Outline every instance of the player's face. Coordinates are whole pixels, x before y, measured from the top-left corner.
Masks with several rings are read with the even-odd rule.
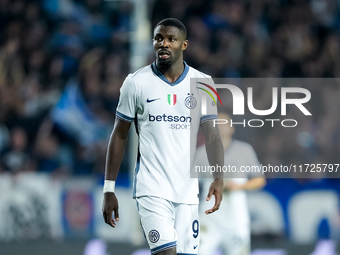
[[[160,25],[155,28],[154,32],[153,45],[156,56],[156,60],[157,64],[169,66],[178,60],[182,55],[183,50],[187,49],[188,41],[184,37],[182,33],[177,27]]]

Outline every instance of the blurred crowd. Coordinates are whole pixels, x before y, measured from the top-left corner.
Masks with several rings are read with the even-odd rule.
[[[16,173],[24,171],[37,171],[48,172],[61,176],[76,174],[96,174],[103,175],[107,141],[112,128],[120,87],[129,71],[129,20],[131,8],[128,2],[121,2],[117,8],[107,9],[103,1],[97,0],[74,1],[68,0],[42,0],[38,1],[20,0],[0,0],[0,141],[1,171]]]
[[[131,5],[128,1],[115,2],[115,8],[107,8],[108,1],[94,0],[0,0],[0,152],[1,157],[0,172],[41,171],[59,174],[103,174],[107,141],[113,125],[120,87],[129,71],[129,40]],[[149,2],[152,27],[167,16],[180,19],[187,26],[189,45],[184,57],[188,64],[212,76],[222,78],[265,77],[319,77],[328,78],[337,77],[340,70],[340,6],[337,0],[260,0],[254,1],[157,0]],[[248,138],[258,153],[261,162],[277,164],[298,160],[302,163],[335,163],[340,152],[340,121],[338,115],[340,92],[340,85],[336,83],[323,86],[319,84],[307,88],[313,93],[309,108],[314,117],[304,118],[296,112],[296,117],[299,121],[299,128],[294,130],[270,129],[243,129],[235,135]],[[261,105],[271,107],[271,98],[266,91],[258,88],[257,95],[263,99]],[[155,58],[150,54],[149,63]]]
[[[339,2],[335,0],[287,0],[227,1],[217,0],[213,1],[195,0],[184,1],[176,0],[161,0],[155,2],[155,7],[153,13],[153,25],[164,17],[176,17],[183,21],[187,27],[190,46],[186,53],[186,60],[193,66],[199,67],[202,71],[210,74],[215,77],[336,77],[340,67],[340,50],[339,39],[340,23]]]
[[[176,17],[186,24],[188,32],[189,46],[185,53],[185,60],[192,66],[215,77],[222,78],[251,78],[289,78],[293,77],[306,78],[320,77],[325,79],[294,80],[290,85],[281,80],[270,85],[266,84],[250,84],[254,91],[254,107],[258,109],[269,109],[272,104],[272,87],[278,87],[280,99],[280,87],[285,86],[304,87],[311,92],[312,98],[306,106],[313,116],[305,116],[296,108],[288,106],[287,116],[281,116],[280,103],[275,113],[270,116],[257,116],[248,112],[242,117],[236,117],[234,121],[247,121],[251,119],[295,119],[298,123],[297,128],[283,128],[279,121],[273,129],[268,123],[261,128],[252,128],[236,125],[236,138],[250,142],[257,153],[261,163],[276,166],[294,164],[306,164],[339,163],[340,147],[340,117],[338,113],[340,109],[340,80],[331,80],[326,78],[338,78],[340,71],[340,2],[335,0],[296,0],[216,1],[192,0],[186,1],[174,0],[156,0],[153,12],[153,26],[164,17]],[[224,106],[220,110],[232,114],[232,99],[223,101]],[[319,174],[301,174],[294,177],[325,177],[330,175],[326,172]],[[247,90],[246,86],[240,86],[247,100]]]

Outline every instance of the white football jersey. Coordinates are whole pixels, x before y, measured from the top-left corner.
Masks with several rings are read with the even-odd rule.
[[[211,77],[200,72],[184,63],[185,67],[184,72],[174,83],[170,83],[162,74],[154,64],[142,68],[134,73],[127,76],[120,90],[121,95],[117,109],[117,118],[129,122],[135,121],[136,129],[139,139],[139,151],[135,173],[133,197],[138,197],[147,195],[160,197],[177,203],[198,204],[198,178],[190,178],[190,167],[194,167],[197,135],[200,123],[217,118],[217,109],[213,98],[204,96],[204,91],[189,83],[195,84],[195,79],[206,79],[208,84],[212,85]],[[206,101],[202,103],[203,94]]]
[[[209,217],[218,224],[222,224],[227,228],[236,228],[249,229],[250,225],[250,220],[247,202],[246,191],[242,190],[238,191],[228,191],[223,193],[223,199],[219,210],[214,213],[213,217]],[[234,139],[224,153],[224,164],[234,166],[239,169],[243,166],[260,166],[257,156],[252,146],[245,142],[239,141]],[[249,178],[255,177],[259,177],[261,173],[239,173],[240,178],[224,178],[224,182],[232,181],[236,183],[243,184],[247,182]],[[205,151],[205,147],[204,145],[197,149],[196,160],[196,165],[200,166],[209,165]],[[205,178],[203,181],[205,193],[207,193],[212,179]],[[214,204],[210,201],[203,204],[202,210],[209,208]]]

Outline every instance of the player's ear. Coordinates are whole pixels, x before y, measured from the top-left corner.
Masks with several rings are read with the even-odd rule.
[[[184,40],[182,43],[182,51],[186,50],[187,46],[188,48],[189,41],[188,40]]]

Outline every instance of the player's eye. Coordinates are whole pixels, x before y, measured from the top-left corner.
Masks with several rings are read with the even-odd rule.
[[[172,42],[176,41],[176,39],[174,38],[170,38],[168,39]]]
[[[158,42],[162,41],[162,38],[160,37],[155,37],[154,40]]]

